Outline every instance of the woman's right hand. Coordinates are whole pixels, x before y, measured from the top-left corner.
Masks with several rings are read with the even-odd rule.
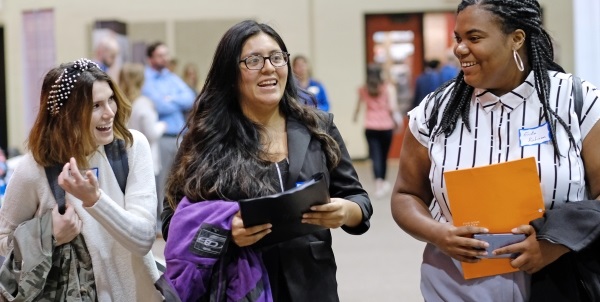
[[[61,215],[58,210],[58,204],[54,207],[52,212],[53,226],[53,235],[56,241],[56,246],[60,246],[73,240],[76,236],[80,234],[82,226],[82,222],[71,204],[67,200],[66,205],[66,209],[65,214]]]
[[[444,253],[453,258],[463,262],[474,263],[480,261],[479,256],[484,256],[487,254],[485,250],[489,245],[487,242],[471,238],[473,234],[482,233],[488,233],[487,229],[479,227],[468,226],[456,227],[449,223],[440,224],[440,229],[435,233],[440,234],[433,243],[435,245]]]
[[[243,221],[239,210],[234,216],[232,222],[232,232],[233,242],[240,247],[248,246],[255,243],[271,232],[272,224],[266,224],[254,226],[248,228],[244,228]]]

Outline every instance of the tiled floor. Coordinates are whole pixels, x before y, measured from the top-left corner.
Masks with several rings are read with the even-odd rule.
[[[337,280],[338,280],[340,300],[344,302],[355,302],[374,301],[378,302],[397,301],[423,301],[419,289],[419,270],[424,244],[414,239],[402,231],[392,219],[390,208],[390,197],[389,192],[385,197],[378,199],[373,198],[374,184],[370,162],[355,162],[355,167],[358,173],[362,184],[370,194],[374,210],[374,214],[371,220],[371,229],[363,235],[359,236],[350,235],[339,229],[333,231],[333,247],[338,267]],[[153,248],[154,255],[161,261],[163,257],[164,240],[157,240]],[[391,161],[388,167],[388,178],[390,182],[394,182],[398,167],[397,162]]]

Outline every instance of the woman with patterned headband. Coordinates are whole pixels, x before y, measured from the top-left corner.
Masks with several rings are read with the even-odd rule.
[[[58,246],[70,242],[80,234],[84,237],[91,259],[98,301],[161,301],[162,297],[153,284],[160,277],[150,250],[155,238],[156,210],[156,196],[151,154],[147,140],[141,133],[125,128],[132,107],[109,76],[90,60],[81,59],[52,69],[46,74],[42,86],[39,112],[28,139],[28,152],[14,173],[0,212],[0,254],[6,255],[12,246],[12,238],[14,231],[21,223],[52,211],[54,245]],[[118,143],[125,148],[119,155],[130,173],[123,173],[126,182],[121,184],[107,157],[105,145]],[[62,216],[59,212],[53,192],[60,188],[49,186],[52,181],[65,191],[66,210]],[[57,179],[47,178],[48,168],[57,167]]]
[[[538,164],[538,173],[547,214],[560,207],[586,199],[598,199],[600,192],[600,153],[598,149],[600,109],[599,93],[593,85],[585,81],[579,83],[554,60],[552,40],[542,26],[541,8],[537,0],[462,0],[457,9],[454,53],[460,62],[461,71],[455,79],[444,84],[428,96],[410,114],[409,131],[405,138],[400,159],[400,168],[392,197],[392,214],[398,225],[414,237],[426,242],[421,269],[421,290],[425,301],[574,301],[586,300],[577,291],[579,280],[564,275],[544,285],[538,281],[547,273],[546,269],[583,247],[568,245],[565,241],[548,240],[530,225],[514,225],[512,232],[527,235],[523,241],[486,253],[487,242],[473,238],[474,233],[486,233],[485,226],[468,226],[454,225],[451,209],[452,200],[448,200],[444,171],[485,166],[533,156]],[[464,280],[460,263],[474,263],[493,255],[519,255],[509,261],[516,272]],[[566,220],[563,226],[570,229],[575,222]],[[491,188],[491,190],[510,190],[510,188]],[[583,87],[581,94],[573,93]],[[580,103],[582,110],[575,109]]]

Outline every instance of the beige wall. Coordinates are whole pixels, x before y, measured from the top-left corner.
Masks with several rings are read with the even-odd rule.
[[[182,0],[161,1],[157,0],[114,0],[92,1],[52,0],[5,0],[0,11],[0,22],[4,23],[6,36],[9,145],[21,147],[27,135],[24,114],[32,114],[31,108],[22,108],[23,88],[21,22],[21,14],[26,9],[53,8],[55,13],[57,63],[91,55],[90,27],[96,19],[114,19],[129,23],[132,37],[162,39],[171,47],[181,66],[190,61],[197,63],[200,68],[200,79],[204,78],[218,39],[227,25],[238,20],[250,18],[271,24],[282,36],[292,54],[304,54],[311,58],[314,76],[324,82],[332,103],[332,111],[353,157],[365,157],[367,153],[361,123],[353,124],[350,117],[356,102],[356,90],[364,80],[365,61],[364,15],[368,13],[393,13],[454,10],[458,0],[446,0],[394,1],[390,0],[283,0],[279,1],[257,0],[200,1]],[[545,20],[560,20],[560,22],[546,22],[547,28],[560,44],[559,62],[568,70],[573,70],[572,0],[540,0],[544,8]],[[149,32],[140,27],[144,24],[157,24],[157,32]]]

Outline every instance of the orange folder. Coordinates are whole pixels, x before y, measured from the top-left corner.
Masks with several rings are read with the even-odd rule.
[[[532,157],[480,167],[450,171],[444,173],[450,207],[454,226],[478,226],[488,228],[490,233],[510,233],[513,228],[526,224],[537,218],[542,217],[544,210],[544,204],[535,159]],[[511,259],[502,258],[500,259],[483,259],[477,263],[462,263],[463,274],[465,279],[469,279],[518,271],[510,265]]]

